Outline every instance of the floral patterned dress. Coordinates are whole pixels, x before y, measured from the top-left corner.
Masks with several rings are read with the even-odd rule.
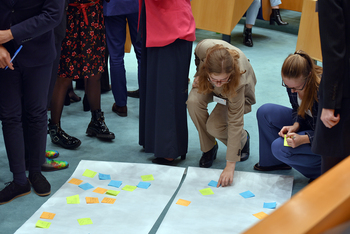
[[[60,63],[58,72],[58,76],[76,79],[88,78],[104,71],[105,63],[105,32],[102,0],[89,1],[85,0],[71,0],[67,12],[68,17],[67,22],[66,36],[62,43]]]

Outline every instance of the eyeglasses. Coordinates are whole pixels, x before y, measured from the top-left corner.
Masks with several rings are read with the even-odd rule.
[[[292,89],[296,91],[301,91],[305,88],[308,78],[309,77],[305,78],[305,81],[302,87],[303,88],[299,88],[291,87],[287,86],[284,82],[282,78],[282,86],[287,88]]]
[[[209,76],[208,80],[209,82],[220,85],[223,84],[229,83],[231,79],[229,79],[229,76],[224,79],[220,80],[214,79],[210,77],[210,75],[207,76]]]

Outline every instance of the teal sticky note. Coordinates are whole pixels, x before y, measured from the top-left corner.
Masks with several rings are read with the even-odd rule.
[[[211,180],[208,184],[208,186],[217,187],[218,182],[217,182],[213,180]]]
[[[245,198],[248,198],[255,197],[255,196],[252,192],[248,190],[249,191],[247,191],[240,193],[241,196]]]
[[[146,189],[152,184],[148,182],[138,182],[140,183],[136,186],[140,188]]]
[[[95,187],[93,186],[92,185],[88,183],[84,183],[84,184],[78,186],[84,190],[87,190],[93,188]]]
[[[110,186],[111,186],[119,188],[121,186],[122,182],[122,181],[111,180],[109,184],[107,185]]]
[[[272,202],[268,203],[264,203],[263,208],[275,209],[276,207],[276,202]]]
[[[99,179],[102,180],[111,180],[111,176],[107,174],[105,174],[99,173]]]

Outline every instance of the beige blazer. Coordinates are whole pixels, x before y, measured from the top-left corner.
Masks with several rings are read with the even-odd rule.
[[[244,123],[244,114],[251,112],[251,106],[256,103],[255,94],[255,86],[257,81],[252,67],[249,61],[242,51],[236,47],[222,40],[212,39],[205,39],[198,43],[195,49],[195,54],[200,60],[198,67],[197,65],[198,70],[205,58],[207,49],[217,44],[221,44],[230,49],[236,50],[240,56],[238,63],[241,71],[247,71],[241,75],[240,82],[236,90],[237,94],[232,98],[227,98],[228,116],[227,120],[228,128],[227,151],[226,158],[229,161],[240,161],[241,141],[241,136],[243,131]],[[214,94],[220,96],[224,97],[221,93],[222,87],[219,88],[215,87],[214,90]]]

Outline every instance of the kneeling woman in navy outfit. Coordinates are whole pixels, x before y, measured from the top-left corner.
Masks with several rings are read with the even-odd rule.
[[[284,62],[282,68],[282,86],[286,87],[292,108],[285,107],[275,104],[265,104],[258,109],[257,116],[259,131],[259,162],[254,167],[255,170],[265,171],[278,170],[287,170],[293,168],[312,180],[317,178],[321,172],[321,157],[315,154],[311,151],[318,110],[318,91],[322,68],[315,65],[309,55],[304,52],[299,50],[287,57]],[[284,140],[289,145],[285,147]]]

